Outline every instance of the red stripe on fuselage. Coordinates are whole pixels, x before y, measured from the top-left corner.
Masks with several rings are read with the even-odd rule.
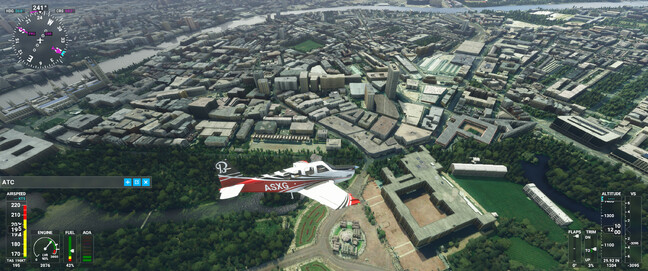
[[[245,182],[245,186],[241,192],[269,192],[280,193],[284,192],[311,184],[324,181],[322,180],[296,181],[284,180],[264,180],[252,179]]]

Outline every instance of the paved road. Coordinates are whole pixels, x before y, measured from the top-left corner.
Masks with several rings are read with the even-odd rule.
[[[316,257],[322,258],[327,266],[337,270],[359,270],[364,271],[387,270],[391,270],[384,267],[378,267],[364,263],[358,260],[345,260],[333,254],[328,243],[328,233],[333,226],[336,225],[348,209],[348,207],[340,210],[329,210],[329,214],[318,228],[316,235],[317,236],[313,244],[305,248],[297,250],[294,253],[288,254],[276,260],[264,264],[251,270],[271,270],[276,267],[285,268]],[[367,174],[364,170],[355,180],[348,190],[352,194],[358,197],[366,178]]]

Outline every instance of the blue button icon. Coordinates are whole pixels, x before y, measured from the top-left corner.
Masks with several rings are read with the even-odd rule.
[[[134,178],[133,181],[133,186],[141,186],[141,179],[139,178]]]
[[[131,178],[124,178],[124,186],[130,186],[132,185],[132,181]]]
[[[142,178],[142,186],[150,186],[150,178]]]

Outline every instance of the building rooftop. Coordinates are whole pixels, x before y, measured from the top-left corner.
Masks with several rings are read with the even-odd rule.
[[[617,134],[612,130],[607,128],[592,121],[579,116],[558,116],[557,118],[570,125],[577,128],[582,131],[604,142],[609,142],[614,141],[621,138],[621,135]]]
[[[383,186],[382,194],[385,200],[414,246],[418,247],[428,244],[441,237],[470,225],[474,225],[479,229],[493,224],[496,219],[492,214],[482,212],[456,187],[439,175],[439,170],[443,167],[425,150],[405,155],[400,161],[401,165],[410,173],[400,178],[393,178],[393,174],[386,174],[389,184]],[[410,191],[422,189],[430,194],[430,198],[436,207],[444,209],[447,216],[425,225],[419,224],[401,198],[402,195]],[[386,167],[382,171],[391,173]]]
[[[7,129],[4,130],[0,129],[0,171],[4,172],[11,175],[17,175],[28,169],[31,164],[32,163],[48,155],[56,152],[56,148],[52,142],[29,136],[19,131]]]
[[[454,170],[469,171],[486,171],[501,172],[506,173],[507,171],[507,167],[503,165],[481,164],[459,163],[452,163],[452,167]]]
[[[388,97],[383,94],[379,94],[374,96],[374,98],[376,110],[377,113],[396,119],[398,119],[400,115],[398,110],[396,106],[393,101],[389,100]]]
[[[479,42],[466,40],[457,48],[455,52],[460,53],[472,55],[478,55],[481,51],[483,48],[485,44],[483,42]]]
[[[447,127],[436,140],[436,143],[446,147],[450,144],[456,135],[459,135],[466,138],[472,138],[486,144],[490,144],[497,132],[498,126],[475,118],[463,115],[456,116],[452,116],[447,123]],[[480,132],[471,127],[482,130],[484,130]]]
[[[370,130],[373,133],[378,137],[384,140],[389,136],[396,126],[397,124],[397,120],[385,116],[381,116],[372,127]]]
[[[430,140],[432,133],[431,131],[423,129],[407,124],[402,124],[396,132],[394,137],[401,145],[408,146],[416,144],[421,144],[426,142]]]

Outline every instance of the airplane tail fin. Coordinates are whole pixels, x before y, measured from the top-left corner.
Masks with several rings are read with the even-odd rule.
[[[217,162],[215,165],[215,168],[217,172],[222,189],[223,188],[235,185],[245,180],[245,179],[237,177],[241,175],[241,174],[238,170],[229,164],[227,160]]]
[[[247,180],[247,178],[241,177],[241,173],[235,168],[228,163],[227,160],[217,162],[215,165],[221,186],[220,191],[220,199],[227,199],[235,197],[239,195],[245,185],[243,182]]]

